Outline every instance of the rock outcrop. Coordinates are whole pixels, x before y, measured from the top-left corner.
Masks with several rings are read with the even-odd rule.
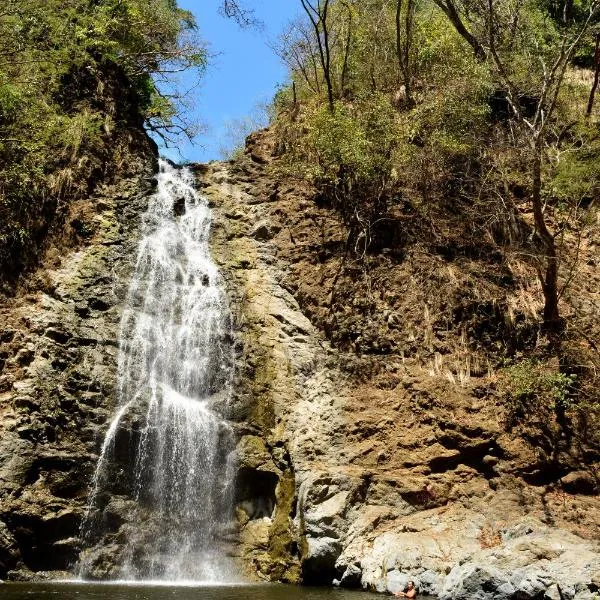
[[[447,600],[520,598],[592,599],[600,587],[600,502],[598,498],[597,455],[585,446],[585,455],[554,452],[552,439],[536,448],[537,439],[507,428],[503,404],[484,365],[471,361],[467,346],[462,347],[469,369],[447,371],[444,358],[452,331],[439,328],[426,297],[465,321],[456,303],[468,310],[479,293],[482,307],[498,291],[503,269],[496,264],[482,276],[474,264],[419,263],[419,248],[380,252],[379,257],[352,262],[344,255],[344,229],[334,213],[314,201],[309,192],[269,173],[274,151],[260,135],[254,137],[241,161],[196,166],[197,183],[213,205],[213,254],[226,279],[235,322],[237,367],[235,389],[228,416],[237,434],[237,553],[249,577],[312,584],[333,584],[394,592],[412,578],[422,591]],[[71,224],[87,234],[85,241],[48,251],[43,266],[17,294],[3,301],[0,368],[0,578],[26,579],[61,574],[72,566],[80,551],[79,528],[97,453],[113,409],[119,316],[134,253],[137,223],[150,190],[155,162],[149,152],[113,185],[74,206]],[[107,500],[104,515],[111,530],[118,531],[132,502],[117,494]],[[98,550],[98,577],[110,574],[121,548],[117,539]],[[487,327],[480,344],[503,343],[494,315],[484,310]],[[449,278],[458,282],[451,298],[440,289]],[[471,277],[480,277],[483,287],[464,285]],[[470,320],[474,330],[484,325]]]
[[[198,183],[214,207],[213,252],[227,280],[238,334],[238,379],[231,417],[238,425],[241,481],[237,515],[241,531],[240,553],[249,572],[270,579],[395,591],[413,578],[422,591],[448,599],[476,598],[591,598],[597,592],[600,569],[600,510],[593,464],[588,470],[562,463],[555,474],[527,440],[506,427],[501,399],[495,394],[486,370],[474,368],[463,381],[391,347],[383,329],[401,344],[422,344],[422,331],[411,339],[399,325],[402,313],[361,313],[365,297],[347,298],[346,313],[333,315],[349,327],[353,318],[362,331],[348,351],[324,325],[322,310],[332,299],[340,271],[333,267],[330,245],[344,234],[333,212],[314,203],[305,190],[284,183],[268,171],[274,150],[260,134],[251,139],[244,159],[232,164],[214,163],[196,168]],[[354,265],[355,277],[367,279],[373,287],[356,286],[365,293],[397,298],[401,292],[374,280],[383,272],[380,264],[370,278],[359,270],[365,265]],[[381,259],[408,273],[411,263],[397,267],[384,252]]]
[[[98,187],[90,198],[75,202],[71,207],[64,235],[48,248],[39,268],[21,287],[15,295],[4,299],[0,306],[2,325],[0,351],[0,578],[26,579],[32,577],[43,578],[42,572],[68,571],[77,560],[80,549],[79,529],[99,448],[115,399],[116,358],[121,305],[126,293],[137,240],[137,226],[153,184],[156,162],[152,149],[145,136],[141,136],[128,160],[112,183]],[[70,230],[85,231],[84,240]]]

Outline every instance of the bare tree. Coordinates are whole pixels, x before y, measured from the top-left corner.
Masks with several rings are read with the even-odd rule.
[[[224,16],[234,19],[241,27],[247,27],[260,26],[261,24],[259,20],[255,18],[254,10],[246,7],[240,0],[223,0],[220,10]]]
[[[321,78],[319,64],[318,49],[312,35],[312,30],[303,19],[298,19],[290,24],[283,32],[275,43],[271,44],[273,50],[287,66],[293,74],[299,75],[314,94],[321,94]]]
[[[331,59],[330,36],[328,17],[328,13],[330,0],[300,0],[303,8],[309,18],[313,28],[318,47],[320,60],[323,73],[327,88],[329,108],[332,115],[335,111],[334,95],[331,72]]]
[[[578,26],[562,29],[558,52],[548,62],[541,54],[539,58],[542,69],[542,81],[534,112],[532,117],[526,117],[520,105],[520,91],[511,77],[507,63],[501,56],[496,45],[500,20],[496,13],[493,0],[487,0],[487,44],[500,81],[506,90],[507,98],[517,122],[522,126],[532,155],[531,164],[531,204],[533,212],[535,229],[543,248],[538,274],[544,297],[543,319],[545,328],[550,331],[556,331],[560,326],[558,273],[559,263],[556,240],[557,233],[551,230],[543,195],[543,166],[548,139],[548,131],[564,80],[567,69],[582,39],[587,32],[600,7],[600,1],[594,0],[590,5],[587,17]],[[566,0],[563,19],[567,19],[571,9],[566,5],[571,1]]]
[[[407,0],[404,28],[404,41],[402,41],[402,16],[403,0],[396,0],[396,7],[395,21],[396,29],[396,49],[400,72],[401,72],[405,89],[406,101],[409,106],[414,103],[412,96],[412,78],[410,61],[412,45],[415,4],[414,0]]]
[[[347,22],[347,31],[344,49],[344,57],[340,81],[340,88],[342,96],[344,96],[346,92],[346,87],[348,72],[349,60],[352,42],[353,17],[352,8],[347,2],[343,0],[342,3],[347,12],[348,17]]]

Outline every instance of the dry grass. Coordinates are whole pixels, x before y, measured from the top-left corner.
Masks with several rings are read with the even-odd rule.
[[[433,359],[424,366],[431,377],[441,377],[458,387],[465,388],[471,383],[473,377],[491,377],[493,374],[493,369],[491,364],[487,358],[479,356],[469,345],[466,333],[463,328],[456,343],[454,343],[449,353],[443,354],[436,352]]]
[[[49,177],[50,189],[57,197],[63,197],[71,191],[75,180],[75,170],[72,166],[67,166],[53,173]]]
[[[507,294],[507,315],[512,325],[516,324],[516,314],[524,315],[527,320],[537,323],[543,310],[544,302],[540,286],[535,272],[533,268],[514,257],[509,257],[507,261],[507,265],[518,284],[514,292]]]

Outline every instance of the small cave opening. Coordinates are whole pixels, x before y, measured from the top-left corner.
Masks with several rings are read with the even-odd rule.
[[[247,467],[243,467],[238,470],[236,481],[236,487],[235,504],[245,512],[248,516],[249,520],[259,519],[265,517],[271,518],[275,509],[276,503],[276,489],[279,479],[276,473]]]

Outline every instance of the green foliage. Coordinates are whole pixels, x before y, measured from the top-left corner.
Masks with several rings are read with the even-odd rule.
[[[391,172],[390,154],[395,141],[396,119],[388,99],[381,95],[375,95],[367,99],[350,104],[337,103],[334,115],[323,105],[317,105],[312,112],[306,115],[308,129],[305,140],[308,159],[307,164],[307,173],[312,179],[336,186],[342,185],[344,177],[346,185],[376,177],[382,177]]]
[[[590,246],[584,227],[597,226],[597,199],[600,192],[599,91],[592,115],[585,117],[593,79],[594,53],[600,13],[593,0],[576,0],[565,23],[569,3],[556,0],[500,0],[486,4],[463,0],[330,0],[328,23],[330,62],[322,61],[318,41],[324,42],[324,27],[312,28],[307,19],[296,22],[281,39],[278,51],[290,70],[290,85],[279,89],[274,101],[276,146],[287,174],[310,182],[316,202],[336,209],[346,228],[346,244],[337,250],[346,261],[352,248],[367,273],[372,263],[365,253],[386,249],[398,261],[416,247],[454,262],[465,259],[476,271],[478,259],[498,270],[493,283],[503,287],[507,297],[494,303],[492,327],[503,330],[498,348],[484,348],[491,356],[531,350],[534,343],[534,313],[538,311],[544,326],[538,339],[548,343],[548,353],[561,358],[560,365],[572,364],[580,378],[527,358],[505,369],[509,419],[537,420],[537,426],[553,439],[569,407],[569,420],[597,397],[596,357],[569,363],[564,360],[563,303],[570,308],[564,312],[574,325],[588,309],[570,297],[581,285],[578,262]],[[481,335],[469,326],[466,335],[481,348]],[[448,328],[464,327],[461,314],[448,320]],[[541,283],[537,296],[530,292],[530,276]],[[329,103],[327,81],[332,82],[333,106]]]
[[[545,363],[530,359],[525,359],[506,368],[507,407],[510,421],[516,420],[530,416],[538,417],[546,411],[556,412],[566,410],[570,407],[577,378],[575,374],[568,374],[554,370]]]
[[[572,131],[567,144],[558,149],[556,162],[552,172],[552,176],[548,184],[548,194],[562,202],[572,203],[597,197],[600,192],[600,139],[596,127],[588,124],[578,124]]]
[[[285,138],[287,151],[283,160],[289,174],[300,175],[318,187],[323,199],[339,210],[354,236],[366,236],[371,225],[385,214],[394,190],[397,174],[395,170],[395,155],[401,133],[399,117],[385,94],[375,93],[361,97],[355,98],[353,102],[337,102],[333,114],[327,104],[315,103],[306,106],[300,118],[292,123],[279,123],[286,126]]]
[[[493,229],[490,235],[512,239],[505,223],[518,217],[523,199],[530,197],[532,184],[531,165],[534,131],[542,122],[543,194],[549,213],[560,205],[573,207],[596,196],[600,179],[597,156],[597,119],[585,124],[583,117],[589,89],[589,74],[579,74],[573,66],[581,59],[574,55],[565,67],[565,77],[548,92],[544,82],[549,73],[563,71],[555,59],[573,43],[588,11],[589,0],[575,3],[569,26],[565,26],[557,8],[560,3],[531,0],[516,4],[509,0],[494,3],[493,34],[495,59],[491,56],[489,10],[482,5],[464,0],[452,0],[466,28],[489,50],[483,60],[432,0],[414,0],[409,24],[409,0],[402,2],[400,41],[404,55],[398,56],[396,33],[396,0],[331,0],[329,7],[330,73],[335,99],[333,112],[328,107],[325,79],[314,32],[307,20],[298,22],[282,37],[278,51],[289,66],[292,85],[281,89],[275,99],[275,128],[289,173],[301,174],[317,188],[318,195],[340,209],[343,215],[356,214],[375,220],[385,216],[398,200],[423,208],[460,198],[468,202],[474,225]],[[535,118],[537,101],[545,88],[546,97],[533,130],[516,116],[507,98],[512,97],[529,121]],[[594,32],[592,28],[574,45],[585,54],[593,50]],[[405,93],[408,80],[410,97]]]
[[[430,200],[431,193],[442,195],[448,178],[459,178],[466,164],[475,160],[489,128],[489,109],[487,101],[492,88],[488,71],[465,48],[461,37],[448,26],[443,16],[418,4],[413,44],[415,56],[410,60],[414,71],[413,94],[416,100],[412,106],[404,105],[400,90],[395,35],[395,3],[378,0],[351,4],[352,20],[349,24],[348,11],[334,3],[332,63],[333,81],[340,82],[345,61],[348,65],[344,88],[337,82],[336,87],[339,97],[332,112],[327,105],[323,84],[305,76],[310,70],[292,71],[298,103],[295,107],[290,87],[280,89],[274,103],[277,113],[275,128],[286,152],[283,158],[289,173],[300,174],[316,186],[321,196],[339,209],[354,235],[365,236],[364,229],[384,218],[400,198],[407,197],[417,203]],[[352,34],[351,43],[347,45],[348,27]]]
[[[110,138],[121,120],[126,127],[137,121],[145,121],[152,130],[170,132],[177,128],[178,107],[176,101],[159,94],[156,80],[173,71],[204,66],[205,54],[194,33],[195,24],[189,12],[180,10],[172,0],[107,0],[100,2],[81,0],[7,0],[0,9],[0,265],[16,274],[27,261],[36,241],[42,239],[61,198],[86,191],[92,174],[103,169],[112,152],[118,152]]]

